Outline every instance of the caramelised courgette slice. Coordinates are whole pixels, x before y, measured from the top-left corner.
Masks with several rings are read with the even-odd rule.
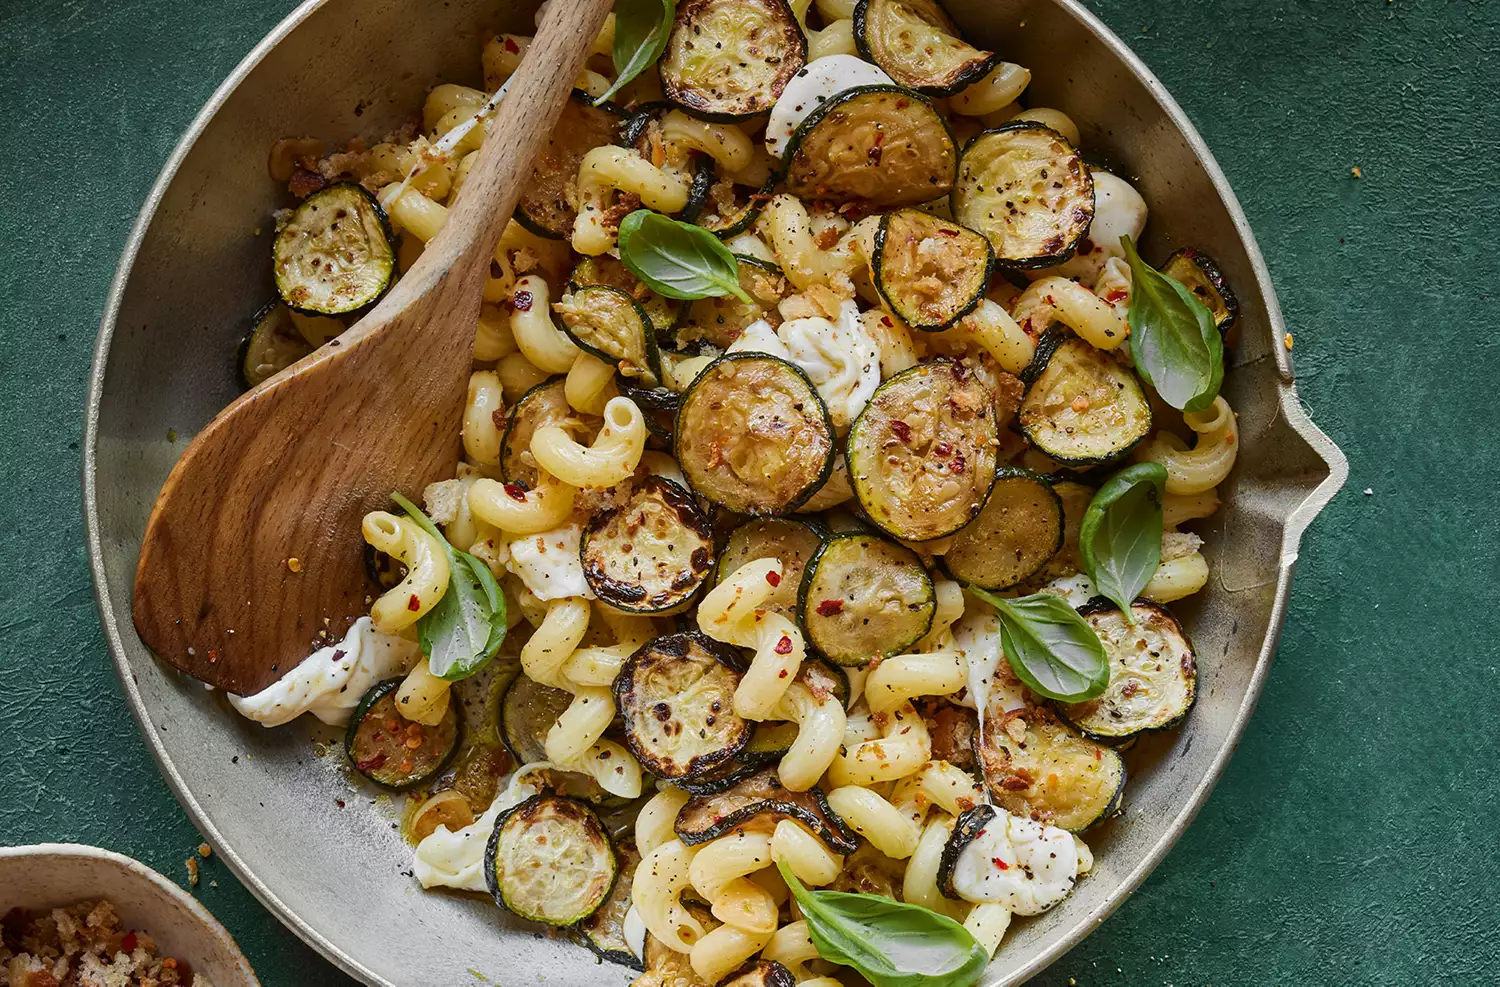
[[[957,533],[942,558],[944,567],[956,580],[992,591],[1016,586],[1037,573],[1062,547],[1065,529],[1063,504],[1049,482],[1043,477],[1021,468],[1001,466],[984,505],[974,521]]]
[[[338,315],[357,311],[376,301],[393,282],[396,271],[396,244],[385,213],[376,198],[358,184],[345,182],[332,185],[310,196],[299,205],[273,241],[273,275],[282,302],[298,311],[316,315]]]
[[[1110,681],[1103,695],[1091,701],[1060,706],[1061,715],[1088,736],[1111,744],[1146,731],[1175,727],[1185,717],[1196,697],[1197,675],[1195,652],[1183,627],[1165,607],[1139,600],[1132,605],[1133,625],[1127,623],[1123,613],[1112,604],[1100,600],[1081,611],[1105,647],[1109,659]]]
[[[993,248],[987,238],[971,229],[920,210],[904,209],[883,215],[877,228],[870,265],[874,284],[891,312],[913,329],[935,331],[945,329],[973,310],[985,296],[993,264]]]
[[[368,690],[354,711],[345,735],[345,751],[355,770],[380,786],[397,791],[411,788],[436,776],[445,768],[458,748],[461,730],[457,703],[450,702],[443,719],[434,727],[410,722],[400,715],[397,695],[402,679],[398,677],[379,682]]]
[[[874,85],[850,88],[829,98],[804,119],[790,138],[784,153],[786,190],[799,197],[841,204],[853,202],[872,209],[915,205],[948,195],[954,186],[959,158],[953,136],[946,119],[927,97],[897,85]]]
[[[1104,464],[1123,457],[1150,433],[1152,422],[1151,406],[1137,374],[1109,352],[1102,351],[1060,328],[1045,333],[1024,376],[1032,380],[1018,412],[1018,423],[1030,444],[1059,462],[1076,465]]]
[[[539,153],[534,163],[531,178],[525,185],[514,213],[515,219],[531,232],[551,239],[566,239],[571,236],[577,217],[577,180],[583,159],[588,152],[598,147],[616,144],[623,119],[622,111],[610,104],[594,106],[592,97],[575,90],[559,115],[546,145]]]
[[[640,971],[644,970],[643,958],[637,957],[626,934],[625,917],[632,903],[633,876],[641,858],[633,838],[628,835],[622,838],[617,836],[614,848],[618,864],[618,875],[614,885],[604,903],[592,914],[577,924],[577,932],[582,943],[602,959]]]
[[[733,710],[733,695],[746,668],[739,652],[693,631],[657,637],[641,648],[625,662],[612,688],[630,747],[645,768],[658,777],[670,780],[691,779],[733,759],[749,742],[753,726]]]
[[[499,815],[486,848],[486,876],[490,892],[498,906],[524,919],[554,926],[570,926],[592,916],[608,899],[618,873],[618,861],[601,821],[587,805],[572,799],[543,794],[532,797]]]
[[[1091,226],[1095,208],[1093,180],[1078,150],[1058,133],[1034,121],[1014,121],[975,136],[963,149],[957,182],[952,189],[951,208],[955,220],[986,235],[993,243],[997,263],[1007,267],[1025,269],[1053,266],[1069,259]]]
[[[603,285],[590,285],[565,294],[554,307],[560,317],[564,331],[579,347],[610,364],[618,366],[624,375],[642,377],[655,381],[661,380],[661,365],[655,329],[643,307],[624,289]]]
[[[936,604],[934,585],[919,557],[910,549],[872,534],[845,533],[830,537],[806,567],[799,594],[800,615],[810,643],[823,655],[839,665],[861,666],[878,657],[900,654],[923,637],[931,626]]]
[[[1221,334],[1227,335],[1237,319],[1239,311],[1239,303],[1217,263],[1208,254],[1189,246],[1174,253],[1161,268],[1161,272],[1183,284],[1208,307]]]
[[[986,709],[982,739],[975,737],[976,754],[994,803],[1013,813],[1078,833],[1109,816],[1119,807],[1126,779],[1125,763],[1116,751],[1086,738],[1045,708],[1032,706],[1007,712],[1005,690],[997,690]]]
[[[669,100],[699,118],[728,122],[747,118],[770,110],[790,80],[806,63],[807,42],[797,18],[786,0],[685,0],[677,5],[674,25],[659,63],[663,91]]]
[[[1077,474],[1061,473],[1046,477],[1062,505],[1064,520],[1063,545],[1032,580],[1046,581],[1075,574],[1081,571],[1081,560],[1079,554],[1079,540],[1082,519],[1097,489],[1074,478]]]
[[[824,533],[816,523],[802,518],[761,518],[746,522],[732,532],[719,556],[716,582],[721,582],[746,563],[763,558],[775,558],[781,561],[783,568],[774,592],[766,604],[766,608],[785,614],[796,614],[798,593],[806,564],[821,548]]]
[[[796,981],[792,973],[783,965],[777,962],[768,960],[751,960],[737,970],[720,980],[716,987],[795,987]]]
[[[537,485],[540,474],[530,450],[531,441],[537,430],[545,425],[559,425],[577,416],[566,400],[564,375],[552,377],[528,390],[511,409],[505,423],[500,452],[500,474],[505,483],[519,485],[523,494]]]
[[[708,297],[686,303],[675,333],[678,347],[686,347],[696,342],[704,342],[725,350],[739,337],[746,327],[759,320],[781,321],[775,307],[786,291],[787,282],[777,265],[748,256],[736,255],[740,287],[754,300],[748,304],[732,296]]]
[[[854,38],[861,56],[878,65],[898,83],[934,96],[951,96],[988,73],[998,60],[996,54],[977,49],[962,40],[959,29],[937,0],[860,0],[854,10]]]
[[[761,353],[745,352],[725,355],[706,368],[691,384],[678,411],[674,432],[675,455],[693,491],[730,510],[753,516],[792,512],[816,492],[832,471],[836,436],[824,404],[804,371],[787,361]]]
[[[289,311],[281,301],[275,301],[262,308],[254,318],[251,330],[242,340],[236,352],[236,363],[242,387],[247,390],[256,386],[310,353],[312,349],[293,323]]]
[[[581,552],[585,581],[601,601],[618,610],[630,613],[649,614],[672,612],[687,603],[705,581],[713,567],[714,545],[711,524],[690,494],[673,481],[651,475],[637,483],[628,498],[616,506],[595,513],[583,532]]]
[[[661,384],[653,384],[638,377],[630,377],[617,373],[615,377],[616,388],[622,396],[628,397],[644,411],[658,411],[675,412],[680,405],[681,395]],[[666,434],[670,435],[670,428]]]
[[[830,807],[821,789],[815,786],[804,792],[792,792],[780,784],[775,768],[766,768],[717,794],[691,798],[679,812],[674,827],[679,839],[686,845],[704,844],[754,819],[771,825],[783,818],[790,818],[804,825],[835,853],[848,854],[858,848],[858,837]]]
[[[618,258],[606,254],[595,257],[582,257],[574,267],[569,277],[568,290],[572,292],[591,285],[607,285],[624,290],[644,309],[656,332],[658,342],[675,325],[684,303],[658,295],[631,273]]]
[[[764,721],[755,724],[749,743],[731,760],[699,776],[674,781],[673,785],[695,796],[710,796],[726,791],[760,770],[768,764],[775,764],[789,751],[796,738],[799,728],[794,722]],[[826,668],[832,668],[823,662],[804,662],[804,669],[813,664]]]
[[[540,684],[523,674],[518,674],[508,684],[500,700],[499,719],[501,738],[518,766],[549,760],[545,751],[545,738],[572,701],[572,695],[564,690]]]
[[[760,215],[765,203],[771,199],[777,178],[774,174],[759,188],[741,186],[725,178],[715,178],[703,207],[692,222],[726,241],[750,229]]]
[[[845,449],[850,479],[860,506],[871,521],[897,538],[920,542],[949,535],[966,525],[978,512],[994,478],[997,461],[998,427],[991,393],[980,378],[955,361],[940,360],[910,368],[882,384],[852,425]]]

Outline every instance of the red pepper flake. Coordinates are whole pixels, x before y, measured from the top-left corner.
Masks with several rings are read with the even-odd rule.
[[[1105,297],[1105,301],[1110,304],[1114,305],[1121,301],[1125,300],[1128,296],[1129,292],[1124,289],[1116,289],[1109,292]]]
[[[825,599],[818,604],[817,609],[817,613],[821,616],[827,617],[836,615],[841,613],[843,609],[843,601],[835,599]]]
[[[953,450],[951,443],[945,440],[940,440],[934,444],[933,450],[935,454],[940,457],[945,457],[951,454]]]
[[[215,664],[218,660],[218,650],[215,648],[209,648],[207,654],[208,660],[210,664]]]
[[[892,320],[889,316],[881,316],[881,325],[887,328],[893,328],[894,324]]]
[[[903,444],[909,444],[911,440],[911,429],[909,425],[901,420],[897,419],[891,421],[891,429]]]
[[[504,40],[503,46],[506,51],[512,54],[519,53],[520,49],[517,43],[512,38],[508,37]]]
[[[996,868],[1003,871],[1009,869],[1009,865],[1002,859],[998,857],[992,858],[992,862]]]
[[[418,594],[411,594],[407,606],[408,610],[412,611],[416,611],[420,610],[420,600]]]
[[[779,655],[786,655],[791,653],[793,649],[793,644],[789,636],[783,635],[774,648],[775,653]]]
[[[766,572],[766,580],[771,587],[779,587],[781,580],[781,575],[773,570]]]
[[[381,753],[371,758],[357,762],[355,766],[358,770],[363,771],[377,770],[385,765],[388,759],[387,754]]]
[[[120,944],[121,950],[127,953],[131,953],[136,949],[138,942],[138,938],[136,932],[132,930],[126,933],[122,939]]]
[[[515,293],[513,300],[513,306],[515,310],[523,312],[531,311],[533,303],[533,296],[531,292],[523,290]]]
[[[895,106],[897,110],[904,110],[910,106],[910,101],[906,98],[901,98],[896,102]]]
[[[783,669],[779,672],[778,677],[783,679],[788,677],[788,670]]]
[[[524,488],[518,484],[514,483],[506,483],[503,487],[506,494],[514,500],[524,503],[526,500],[526,492]]]

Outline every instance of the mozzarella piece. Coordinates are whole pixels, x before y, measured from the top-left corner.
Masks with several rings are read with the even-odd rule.
[[[773,158],[780,160],[787,141],[806,117],[825,101],[843,91],[858,86],[893,83],[891,77],[875,65],[852,55],[838,54],[817,59],[809,63],[789,81],[770,113],[765,140],[767,149]]]
[[[1041,588],[1041,592],[1049,592],[1063,597],[1068,604],[1076,609],[1082,607],[1090,600],[1099,594],[1096,586],[1087,574],[1081,572],[1073,575],[1054,579]]]
[[[585,580],[580,554],[581,524],[570,524],[539,534],[509,542],[510,561],[506,564],[509,570],[520,578],[530,592],[541,602],[577,596],[592,599],[594,595]]]
[[[1031,277],[1059,276],[1077,279],[1089,285],[1093,285],[1109,259],[1125,257],[1120,238],[1127,235],[1138,242],[1148,220],[1148,207],[1142,196],[1127,182],[1107,172],[1093,169],[1092,173],[1095,189],[1095,215],[1078,253],[1063,264],[1030,273]]]
[[[983,711],[992,698],[1000,702],[1006,712],[1023,708],[1027,705],[1024,686],[1015,676],[1008,663],[1003,660],[1000,620],[996,614],[987,609],[970,612],[952,625],[951,632],[956,650],[965,657],[968,667],[968,692],[954,700],[957,704]]]
[[[455,832],[442,823],[414,849],[413,874],[424,889],[439,886],[484,893],[488,891],[485,863],[485,849],[499,816],[505,811],[539,792],[539,787],[527,780],[530,773],[524,769],[514,773],[503,791],[499,792],[488,810],[473,823]],[[540,762],[527,767],[533,770],[540,766],[551,766]]]
[[[820,317],[791,320],[783,323],[777,332],[790,355],[787,359],[806,372],[823,399],[836,431],[844,433],[864,408],[880,383],[880,353],[878,345],[863,326],[856,303],[847,300],[842,306],[837,324]]]
[[[318,650],[265,689],[248,697],[229,695],[231,706],[242,715],[267,727],[281,726],[308,711],[328,725],[345,726],[366,691],[377,682],[401,673],[421,656],[415,641],[384,634],[374,628],[369,616],[357,619],[341,642]]]
[[[633,900],[624,917],[622,925],[623,937],[627,946],[637,958],[644,959],[646,934],[647,928]]]
[[[727,347],[726,353],[754,352],[763,353],[790,361],[790,352],[770,324],[764,320],[758,320],[746,327],[736,339]]]
[[[965,900],[976,903],[999,902],[1018,915],[1037,915],[1059,904],[1071,892],[1077,880],[1080,856],[1073,835],[1062,829],[1017,816],[997,809],[991,819],[959,854],[953,870],[953,889]]]

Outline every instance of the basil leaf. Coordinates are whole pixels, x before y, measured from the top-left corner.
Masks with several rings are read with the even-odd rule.
[[[1223,382],[1223,342],[1210,310],[1185,286],[1142,262],[1129,236],[1120,238],[1132,273],[1131,297],[1128,315],[1131,354],[1136,367],[1168,404],[1177,409],[1190,412],[1202,411],[1212,404]]]
[[[875,987],[972,987],[988,965],[989,954],[960,923],[918,905],[898,902],[878,895],[808,890],[782,861],[777,865],[809,926],[809,936],[823,959],[854,968]]]
[[[1065,702],[1080,702],[1095,698],[1103,693],[1109,682],[1108,658],[1102,643],[1090,625],[1060,596],[1050,593],[1040,593],[1013,599],[1005,599],[970,585],[969,591],[994,607],[1001,622],[1001,642],[1006,657],[1018,677],[1031,689],[1044,697]]]
[[[476,674],[497,653],[507,631],[506,609],[503,595],[487,565],[470,554],[454,549],[425,513],[398,492],[391,497],[424,531],[437,540],[448,561],[450,572],[449,586],[436,605],[417,621],[419,645],[434,676],[454,681]]]
[[[671,298],[687,300],[732,295],[748,304],[753,301],[739,285],[738,261],[719,238],[699,227],[677,221],[642,208],[628,215],[620,224],[618,241],[619,257],[627,269],[658,294]]]
[[[593,102],[596,107],[612,98],[620,89],[657,61],[665,47],[674,21],[675,0],[616,0],[613,48],[613,62],[618,77],[607,92]]]
[[[1114,602],[1122,611],[1128,623],[1133,624],[1132,603],[1159,567],[1163,527],[1162,498],[1165,492],[1166,470],[1161,463],[1147,462],[1126,468],[1107,481],[1093,497],[1080,525],[1079,546],[1083,567],[1102,595]]]

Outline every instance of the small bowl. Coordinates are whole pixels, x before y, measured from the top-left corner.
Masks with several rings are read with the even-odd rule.
[[[0,913],[15,907],[38,910],[67,906],[83,900],[106,899],[113,905],[124,927],[148,933],[158,943],[160,955],[181,957],[217,987],[261,987],[256,975],[229,933],[198,901],[156,871],[128,857],[95,847],[75,844],[42,844],[0,849]]]

